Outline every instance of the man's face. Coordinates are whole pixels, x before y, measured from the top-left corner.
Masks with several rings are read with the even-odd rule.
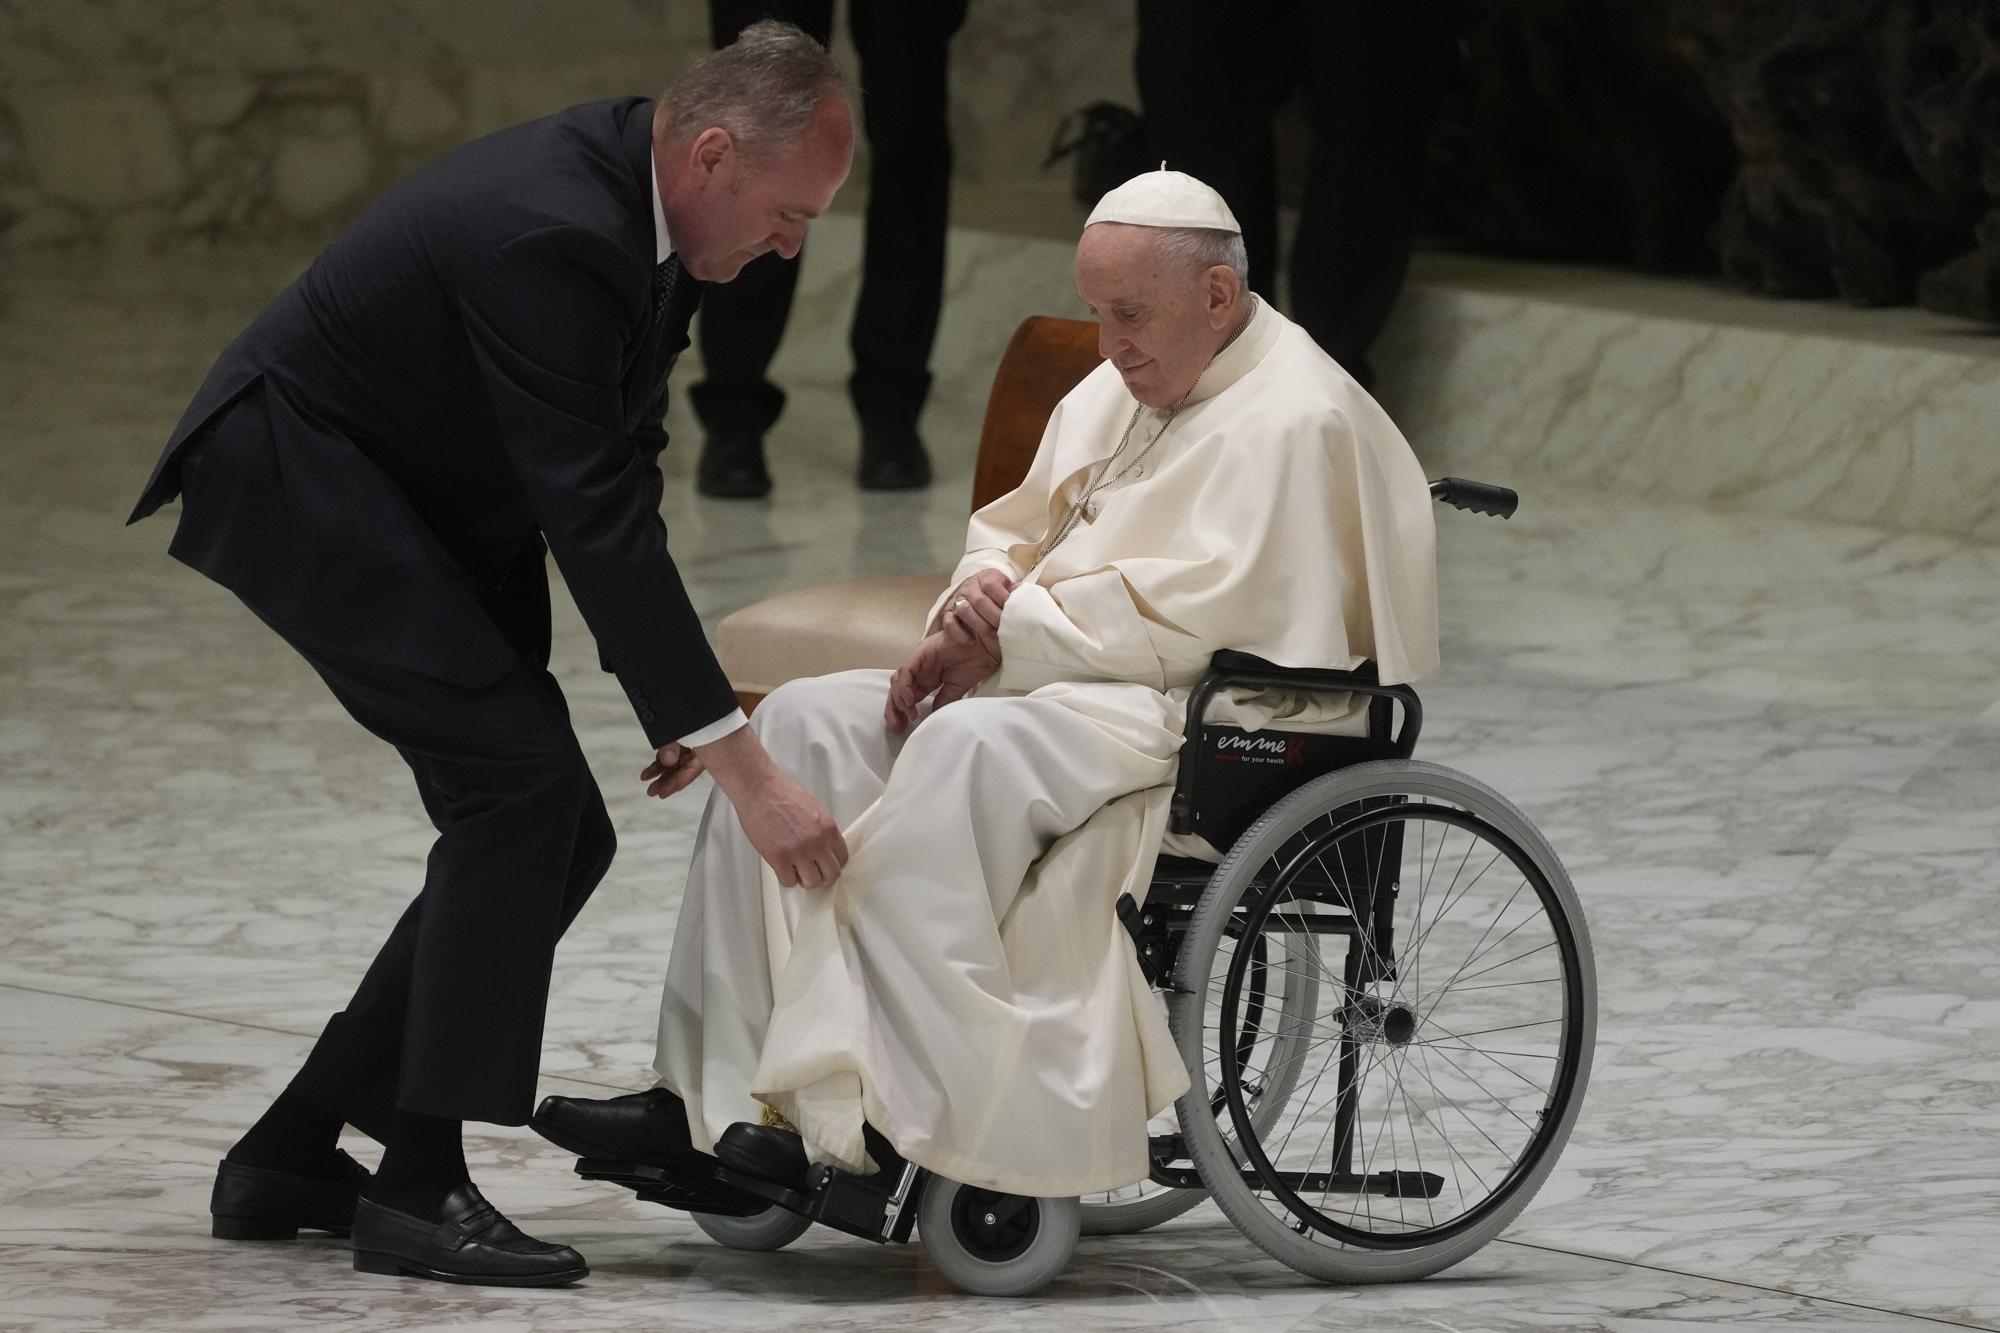
[[[853,127],[843,98],[828,95],[821,103],[810,126],[795,144],[748,158],[725,130],[709,129],[677,147],[680,170],[662,181],[662,203],[677,255],[688,274],[705,281],[728,282],[749,262],[773,250],[789,258],[799,253],[809,222],[824,212],[852,167]]]
[[[1184,396],[1215,354],[1237,309],[1235,273],[1225,267],[1200,271],[1162,257],[1153,228],[1101,222],[1086,228],[1076,251],[1075,278],[1079,293],[1099,322],[1099,352],[1116,366],[1133,397],[1149,407],[1170,408]]]

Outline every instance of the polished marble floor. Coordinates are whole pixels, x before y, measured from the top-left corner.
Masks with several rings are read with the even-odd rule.
[[[257,255],[118,266],[12,260],[0,276],[0,1290],[0,1329],[1012,1328],[1037,1318],[1080,1329],[1459,1329],[1795,1326],[1834,1330],[2000,1324],[2000,548],[1531,486],[1513,523],[1442,515],[1448,669],[1428,689],[1427,755],[1487,778],[1527,806],[1567,859],[1591,916],[1603,1006],[1595,1076],[1582,1121],[1554,1180],[1505,1238],[1438,1279],[1394,1289],[1323,1287],[1266,1260],[1207,1207],[1144,1237],[1085,1241],[1065,1276],[1025,1306],[958,1296],[918,1254],[813,1234],[779,1257],[721,1251],[681,1218],[572,1177],[567,1159],[521,1130],[472,1138],[476,1177],[520,1222],[584,1250],[594,1275],[577,1291],[513,1294],[356,1276],[339,1242],[228,1246],[208,1238],[204,1208],[214,1160],[285,1079],[410,892],[427,840],[399,762],[346,721],[309,672],[225,595],[165,558],[166,523],[118,526],[156,447],[209,358],[298,257]],[[1059,301],[1064,276],[1011,274],[1003,251],[958,247],[942,384],[927,424],[942,476],[927,496],[861,496],[850,487],[852,431],[828,360],[792,349],[794,403],[773,445],[779,492],[770,504],[706,505],[690,498],[691,448],[672,449],[667,517],[699,605],[713,617],[770,589],[845,573],[944,566],[957,548],[987,361],[1025,299]],[[640,733],[565,602],[557,664],[623,839],[618,864],[560,951],[544,1060],[547,1088],[571,1092],[640,1087],[699,792],[662,806],[640,796]],[[837,333],[840,281],[806,289],[805,322]]]

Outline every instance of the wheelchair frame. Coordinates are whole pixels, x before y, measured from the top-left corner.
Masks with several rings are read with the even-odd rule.
[[[1318,746],[1328,753],[1317,763],[1309,753],[1295,764],[1305,775],[1284,794],[1325,773],[1370,760],[1411,758],[1422,727],[1422,701],[1407,684],[1383,685],[1372,661],[1350,670],[1284,668],[1249,654],[1224,650],[1213,655],[1210,668],[1189,699],[1184,741],[1170,812],[1169,831],[1182,835],[1224,834],[1223,850],[1247,829],[1239,793],[1228,790],[1216,748],[1217,739],[1235,731],[1207,720],[1208,707],[1222,690],[1243,686],[1305,694],[1353,693],[1369,697],[1367,737],[1293,735],[1290,743],[1300,748]],[[1127,893],[1117,901],[1117,916],[1134,941],[1143,975],[1155,988],[1176,995],[1188,993],[1173,982],[1181,943],[1217,865],[1203,860],[1162,855],[1157,862],[1143,907]],[[1353,937],[1376,928],[1375,956],[1392,957],[1392,943],[1377,925],[1373,894],[1365,902],[1331,884],[1316,900],[1346,910],[1346,915],[1293,916],[1285,931]],[[1151,1137],[1152,1183],[1175,1188],[1206,1189],[1210,1187],[1191,1162],[1181,1133]],[[1327,1173],[1295,1173],[1294,1188],[1337,1188],[1362,1183],[1351,1171],[1354,1106],[1342,1103],[1334,1130],[1336,1171]],[[1388,1198],[1420,1190],[1433,1195],[1443,1181],[1404,1179],[1412,1173],[1386,1173],[1369,1187]],[[1361,990],[1368,982],[1351,956],[1344,984]],[[1355,1054],[1344,1050],[1340,1077],[1353,1079]],[[1258,1172],[1244,1166],[1243,1179],[1257,1182]],[[1377,883],[1375,892],[1394,891],[1391,885]]]

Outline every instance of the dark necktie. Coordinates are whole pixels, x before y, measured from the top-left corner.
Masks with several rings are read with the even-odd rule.
[[[656,322],[663,317],[672,301],[680,269],[677,257],[670,255],[667,260],[657,265],[653,277],[654,318]]]

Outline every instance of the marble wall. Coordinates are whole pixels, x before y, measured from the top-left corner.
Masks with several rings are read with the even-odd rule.
[[[1669,281],[1601,270],[1434,255],[1422,258],[1378,347],[1381,397],[1429,466],[1500,481],[1551,478],[1609,493],[1665,498],[2000,542],[2000,456],[1991,447],[1991,422],[2000,416],[2000,343],[1968,321],[1912,309],[1858,310],[1830,301],[1768,301],[1694,281]]]
[[[410,168],[479,133],[588,99],[652,91],[708,47],[706,6],[694,0],[343,0],[0,0],[0,250],[56,244],[160,247],[194,241],[321,237]],[[1029,218],[1053,212],[1070,226],[1062,172],[1042,173],[1040,160],[1064,110],[1104,96],[1132,103],[1130,5],[1010,0],[975,5],[954,49],[953,111],[962,221],[990,211]],[[854,70],[852,45],[841,35],[835,52]]]

